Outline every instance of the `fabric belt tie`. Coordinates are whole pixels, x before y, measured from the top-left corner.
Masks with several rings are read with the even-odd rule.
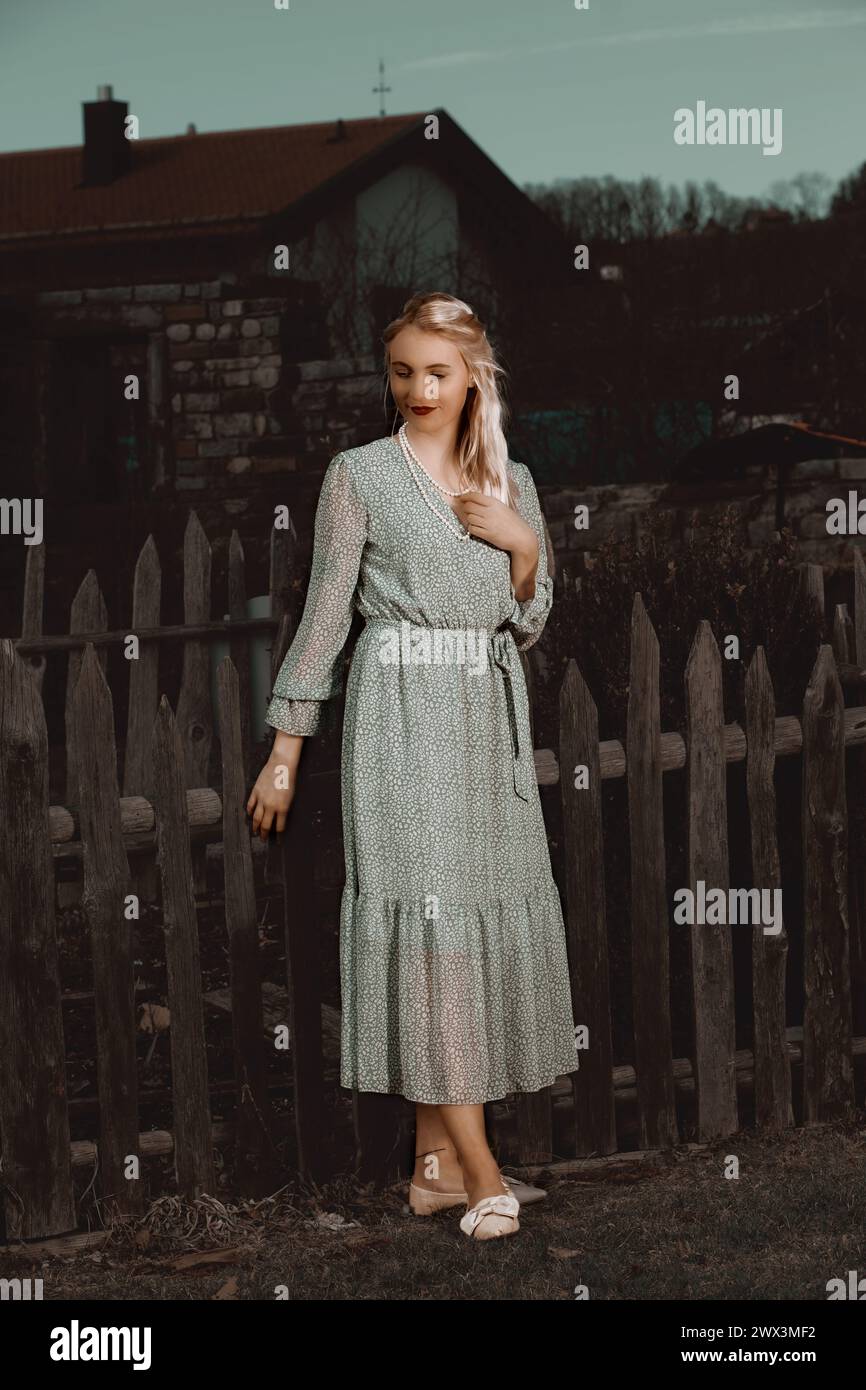
[[[509,628],[498,628],[489,632],[488,641],[493,657],[493,668],[499,673],[504,697],[512,749],[513,784],[515,793],[525,801],[531,799],[536,780],[534,760],[531,744],[529,705],[527,689],[514,636]],[[402,619],[367,618],[366,623],[386,626],[399,630],[403,621],[411,628],[426,628],[436,630],[435,625],[412,623]]]
[[[512,632],[508,629],[498,629],[489,636],[496,667],[502,673],[513,753],[513,779],[515,792],[524,800],[530,800],[535,779],[534,760],[531,746],[528,696],[518,651]]]

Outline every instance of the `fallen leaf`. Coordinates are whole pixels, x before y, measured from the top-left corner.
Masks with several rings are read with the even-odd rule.
[[[548,1247],[548,1253],[558,1259],[568,1259],[577,1257],[581,1255],[582,1251],[578,1250],[574,1250],[558,1247]]]
[[[237,1276],[232,1275],[213,1296],[213,1300],[231,1300],[238,1298],[238,1281]]]
[[[360,1223],[352,1221],[348,1222],[340,1213],[319,1213],[314,1220],[309,1221],[305,1224],[330,1230],[335,1232],[359,1227]]]
[[[164,1262],[167,1267],[180,1270],[205,1265],[225,1263],[226,1264],[236,1263],[240,1252],[238,1247],[233,1248],[199,1252],[190,1252]]]

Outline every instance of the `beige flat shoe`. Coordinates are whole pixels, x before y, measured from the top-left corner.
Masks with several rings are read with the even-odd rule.
[[[514,1234],[519,1230],[518,1212],[521,1204],[511,1192],[483,1198],[476,1204],[467,1210],[460,1222],[460,1228],[470,1238],[483,1240],[503,1237]]]
[[[409,1205],[413,1215],[426,1216],[460,1205],[466,1205],[469,1196],[465,1191],[448,1193],[421,1188],[410,1181],[409,1190]],[[521,1180],[501,1175],[504,1190],[513,1194],[521,1206],[528,1206],[547,1198],[546,1190],[525,1183]]]
[[[465,1205],[467,1201],[467,1192],[448,1193],[422,1188],[410,1181],[409,1190],[409,1206],[412,1213],[417,1216],[430,1216],[439,1211],[459,1205]]]

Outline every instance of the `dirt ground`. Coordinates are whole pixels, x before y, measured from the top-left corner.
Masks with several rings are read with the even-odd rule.
[[[648,1160],[619,1155],[615,1165],[598,1164],[566,1177],[532,1177],[549,1192],[545,1201],[523,1209],[517,1235],[488,1242],[472,1242],[458,1230],[461,1207],[422,1219],[409,1213],[405,1183],[379,1191],[345,1178],[320,1189],[298,1181],[261,1202],[233,1204],[205,1196],[189,1204],[171,1196],[157,1199],[142,1218],[114,1224],[99,1244],[75,1255],[49,1256],[24,1248],[0,1253],[0,1276],[42,1277],[45,1299],[108,1300],[516,1300],[788,1300],[825,1301],[827,1281],[855,1269],[866,1274],[866,1116],[854,1123],[794,1129],[772,1139],[745,1131],[713,1146],[686,1146]]]

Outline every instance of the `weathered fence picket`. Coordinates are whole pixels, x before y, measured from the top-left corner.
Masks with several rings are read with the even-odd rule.
[[[54,877],[48,819],[47,732],[40,694],[28,668],[17,658],[10,640],[0,640],[0,804],[4,809],[0,834],[0,1053],[3,1079],[0,1089],[0,1137],[2,1141],[3,1201],[7,1237],[25,1239],[72,1230],[77,1223],[70,1165],[70,1137],[66,1102],[65,1057],[55,921]]]
[[[140,641],[137,659],[129,661],[129,686],[127,708],[127,731],[124,751],[123,792],[125,796],[139,795],[152,798],[152,780],[151,740],[159,699],[158,665],[159,651],[156,642]],[[131,633],[159,625],[161,610],[161,569],[157,549],[152,536],[148,536],[138,556],[133,581]]]
[[[158,859],[162,882],[170,1032],[175,1145],[174,1156],[178,1191],[191,1197],[215,1191],[215,1175],[211,1142],[207,1066],[197,925],[185,791],[183,746],[181,735],[167,699],[162,696],[154,729],[153,753]]]
[[[830,645],[822,645],[806,690],[803,707],[803,773],[802,778],[805,999],[803,1030],[803,1109],[805,1122],[830,1120],[849,1114],[854,1102],[853,1080],[847,896],[847,829],[842,691]]]
[[[850,957],[852,996],[852,1027],[857,1034],[866,1033],[866,748],[853,750],[848,754],[846,775],[848,792]],[[862,670],[866,668],[866,564],[859,549],[854,550],[854,618],[850,625],[849,642],[849,660]],[[866,691],[865,682],[859,685],[860,699]]]
[[[67,803],[79,804],[79,786],[78,782],[80,762],[76,724],[73,714],[73,699],[79,676],[82,657],[82,647],[70,651],[68,659],[65,704],[66,792]],[[91,568],[82,582],[72,602],[70,614],[70,634],[89,634],[107,631],[107,610],[96,572]],[[104,672],[107,668],[107,650],[100,646],[97,653]]]
[[[240,730],[240,737],[237,754],[244,784],[251,785],[253,780],[251,765],[251,716],[252,694],[249,646],[246,634],[234,634],[230,640],[229,653],[237,676]],[[243,620],[246,615],[246,584],[244,551],[237,531],[233,530],[230,538],[227,577],[229,619],[233,623]]]
[[[100,1185],[106,1208],[125,1211],[140,1209],[141,1184],[126,1171],[129,1156],[135,1156],[139,1131],[132,923],[126,904],[130,875],[121,826],[112,699],[93,644],[86,645],[71,708],[81,769],[86,767],[88,775],[79,777],[79,817],[83,866],[83,901],[90,927],[96,1032],[100,1143]]]
[[[123,792],[125,796],[139,795],[153,800],[152,734],[158,705],[158,643],[139,640],[137,659],[128,661],[129,683],[127,706],[127,734],[124,751]],[[153,536],[148,536],[139,554],[134,573],[132,605],[132,633],[159,625],[161,610],[161,568]],[[139,857],[132,867],[131,887],[142,902],[158,901],[159,889],[157,867],[154,859]]]
[[[690,890],[697,896],[699,881],[728,895],[729,883],[726,776],[720,652],[709,623],[701,620],[686,666],[688,777],[688,877]],[[695,1076],[697,1095],[697,1131],[699,1140],[721,1137],[738,1129],[736,1080],[734,1063],[735,1043],[732,942],[728,923],[694,921],[689,931],[693,1002]]]
[[[35,638],[42,635],[45,575],[45,546],[26,546],[26,554],[22,612],[22,638]],[[37,689],[41,694],[46,666],[45,652],[26,657],[22,655],[20,659],[28,666]]]
[[[754,931],[752,947],[753,993],[752,1007],[755,1078],[755,1124],[763,1128],[780,1129],[793,1124],[790,1061],[786,1045],[786,996],[785,977],[788,942],[784,921],[778,934],[766,934],[760,930]],[[764,649],[758,646],[746,674],[747,762],[746,767],[753,882],[773,893],[782,889],[776,830],[776,801],[774,785],[775,754],[773,746],[774,694]]]
[[[574,660],[570,660],[560,694],[560,749],[563,831],[566,847],[566,936],[570,968],[574,1018],[578,1029],[587,1028],[588,1046],[578,1052],[579,1069],[572,1077],[574,1092],[573,1142],[575,1156],[614,1152],[617,1146],[612,1071],[613,1061],[603,859],[598,727],[597,708]],[[586,786],[576,787],[574,776],[586,772]]]
[[[208,785],[213,729],[210,672],[210,650],[207,642],[197,638],[184,641],[181,683],[177,704],[176,721],[183,751],[184,785],[188,787]],[[211,617],[211,548],[197,515],[191,511],[185,530],[183,550],[184,564],[184,623],[189,624],[205,622]],[[204,848],[196,848],[192,854],[195,891],[202,894],[207,891],[206,862]]]
[[[634,1049],[637,1080],[641,1147],[668,1147],[678,1142],[673,1070],[670,1004],[669,935],[670,911],[667,903],[659,690],[659,643],[640,595],[635,593],[632,610],[629,695],[627,718],[627,768],[631,885],[631,949]]]

